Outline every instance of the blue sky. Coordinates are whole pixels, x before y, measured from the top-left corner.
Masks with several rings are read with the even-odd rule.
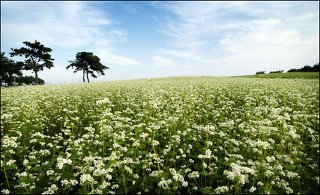
[[[242,1],[226,2],[160,2],[107,2],[100,1],[94,2],[17,2],[1,1],[1,52],[5,52],[8,57],[11,48],[18,48],[23,46],[22,42],[38,40],[46,46],[53,49],[52,55],[55,67],[40,72],[38,76],[48,83],[67,83],[82,82],[82,75],[65,69],[69,60],[74,60],[76,53],[82,51],[91,51],[101,59],[102,63],[110,67],[105,76],[101,76],[90,81],[103,81],[176,76],[225,76],[254,74],[258,71],[287,70],[293,68],[298,68],[304,65],[313,65],[319,61],[319,2],[246,2]],[[32,75],[31,70],[24,74]]]

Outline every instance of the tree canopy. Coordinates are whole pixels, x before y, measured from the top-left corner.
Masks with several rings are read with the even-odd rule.
[[[291,69],[287,72],[319,72],[320,70],[319,61],[318,64],[316,64],[312,67],[308,65],[306,65],[303,67],[299,69]]]
[[[21,70],[23,65],[22,63],[18,63],[6,57],[4,52],[3,51],[0,55],[1,61],[1,69],[0,67],[1,73],[1,80],[6,82],[7,83],[11,84],[14,80],[13,76],[22,76],[22,74]]]
[[[42,69],[47,68],[49,69],[54,66],[53,63],[54,58],[51,58],[51,54],[49,53],[53,50],[50,48],[45,46],[36,40],[35,41],[34,43],[28,42],[27,41],[23,42],[27,47],[22,47],[18,49],[13,49],[12,47],[12,52],[10,53],[11,57],[16,56],[20,56],[25,58],[25,62],[19,62],[22,63],[24,71],[25,70],[32,70],[35,74],[35,79],[37,84],[39,83],[38,76],[38,72],[44,70]]]
[[[94,56],[92,52],[86,52],[82,51],[84,52],[78,52],[76,55],[76,59],[73,61],[68,61],[71,63],[65,68],[67,69],[71,68],[69,67],[75,68],[74,73],[81,71],[83,72],[83,82],[85,82],[85,74],[87,78],[87,80],[88,84],[89,82],[89,73],[92,77],[97,78],[97,77],[94,72],[96,72],[101,75],[105,75],[104,71],[105,69],[109,69],[110,68],[104,65],[100,62],[100,58],[95,55]]]

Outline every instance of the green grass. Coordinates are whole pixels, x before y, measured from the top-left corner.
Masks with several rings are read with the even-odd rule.
[[[248,75],[242,77],[259,78],[289,78],[306,79],[319,79],[319,72],[290,72],[286,73],[270,73],[266,74],[252,75]]]

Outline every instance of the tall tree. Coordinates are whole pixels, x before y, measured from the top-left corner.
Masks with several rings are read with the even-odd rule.
[[[50,48],[45,46],[36,40],[35,41],[34,43],[28,42],[27,41],[23,42],[27,47],[22,47],[18,49],[13,49],[12,47],[11,57],[16,56],[21,56],[25,58],[25,60],[23,63],[23,69],[26,70],[31,70],[35,73],[35,77],[36,83],[37,85],[39,83],[38,78],[38,72],[44,70],[42,69],[47,68],[49,69],[54,66],[53,63],[54,58],[51,58],[51,54],[49,53],[53,50]]]
[[[105,75],[104,71],[105,69],[109,69],[109,67],[105,66],[100,62],[100,58],[95,55],[94,56],[92,52],[78,52],[76,55],[76,59],[73,61],[69,61],[70,63],[71,64],[67,66],[66,69],[69,69],[70,67],[75,68],[74,73],[75,73],[78,71],[82,71],[83,73],[83,82],[85,82],[85,75],[87,78],[88,84],[89,82],[89,73],[92,77],[97,78],[97,76],[93,73],[96,72],[102,75]]]
[[[6,57],[4,52],[1,52],[0,56],[1,60],[0,73],[1,71],[1,80],[3,80],[10,85],[11,85],[14,80],[13,78],[14,74],[17,76],[22,76],[22,74],[21,70],[23,65],[21,64],[23,63],[18,63]]]

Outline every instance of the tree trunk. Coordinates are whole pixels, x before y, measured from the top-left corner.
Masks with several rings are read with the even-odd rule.
[[[85,70],[83,70],[83,82],[85,82]]]
[[[89,82],[88,71],[87,73],[87,78],[88,84]]]
[[[35,71],[35,80],[37,86],[39,84],[38,79],[38,71]]]

